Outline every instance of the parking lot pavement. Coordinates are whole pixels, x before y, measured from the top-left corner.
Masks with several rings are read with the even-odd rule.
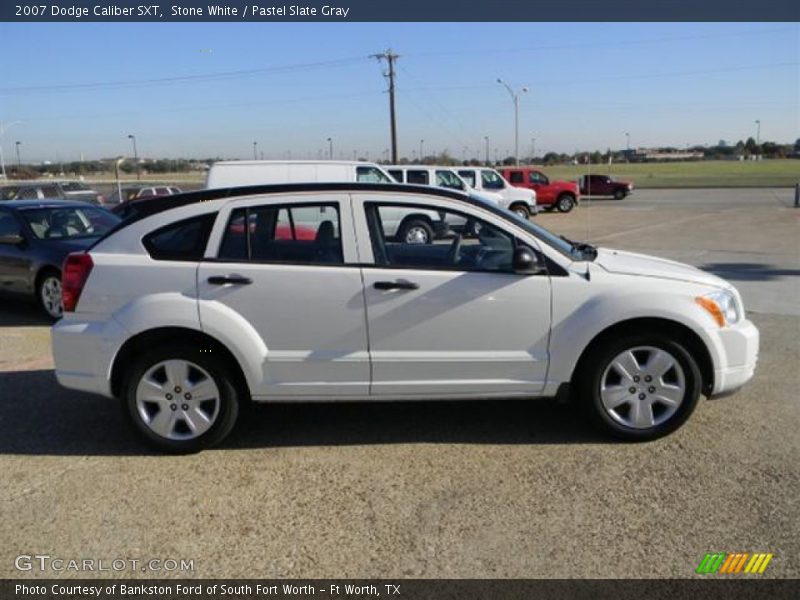
[[[0,302],[0,515],[0,577],[32,576],[14,570],[14,556],[37,553],[68,558],[193,558],[197,577],[691,577],[706,551],[775,553],[764,576],[800,576],[800,451],[798,390],[800,386],[800,318],[783,293],[798,297],[798,216],[770,191],[701,191],[641,192],[621,202],[595,201],[567,215],[547,214],[536,219],[562,234],[594,240],[623,249],[652,252],[700,264],[722,264],[744,295],[763,337],[760,363],[754,380],[734,397],[701,403],[690,422],[670,437],[648,444],[618,444],[596,436],[569,407],[547,402],[509,401],[270,406],[255,408],[223,447],[188,457],[163,457],[144,450],[126,426],[115,402],[58,388],[50,366],[47,329],[32,309]]]
[[[793,208],[793,189],[703,189],[699,190],[642,190],[623,200],[585,199],[575,214],[545,213],[536,218],[536,222],[572,239],[587,240],[601,246],[651,254],[695,265],[731,281],[742,293],[747,310],[771,314],[800,315],[800,209]]]

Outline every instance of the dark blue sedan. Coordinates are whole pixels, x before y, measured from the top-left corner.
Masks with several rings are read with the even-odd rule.
[[[63,200],[17,200],[0,202],[0,293],[16,295],[37,301],[50,318],[57,319],[62,315],[61,294],[61,266],[67,254],[85,249],[119,222],[119,218],[103,208],[83,202]]]

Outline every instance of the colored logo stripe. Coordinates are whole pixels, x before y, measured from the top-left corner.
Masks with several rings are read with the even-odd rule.
[[[755,573],[762,574],[774,555],[770,553],[766,554],[754,554],[744,571],[746,573]]]
[[[696,574],[711,574],[715,573],[726,574],[738,574],[742,572],[753,574],[762,574],[774,555],[770,553],[733,553],[729,554],[722,552],[717,553],[707,553],[696,570]]]

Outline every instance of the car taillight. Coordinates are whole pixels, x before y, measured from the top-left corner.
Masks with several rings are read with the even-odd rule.
[[[66,312],[74,312],[86,281],[93,267],[93,261],[90,255],[86,253],[81,252],[79,253],[72,253],[67,256],[64,262],[62,272],[62,298],[63,310]]]

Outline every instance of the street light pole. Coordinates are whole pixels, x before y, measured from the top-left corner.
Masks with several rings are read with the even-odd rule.
[[[257,148],[257,141],[254,141],[253,144],[253,159],[256,160],[258,159]]]
[[[489,151],[489,138],[488,136],[484,136],[485,144],[485,154],[486,154],[485,158],[485,162],[487,166],[488,166],[490,162]]]
[[[512,98],[514,104],[515,118],[515,151],[514,155],[516,166],[519,166],[519,100],[520,94],[528,92],[528,87],[522,87],[519,91],[515,92],[509,85],[500,78],[498,78],[497,82],[506,88]]]
[[[331,137],[327,137],[327,141],[329,145],[329,159],[333,161],[333,141]]]
[[[22,142],[21,141],[17,141],[15,142],[16,150],[17,166],[19,171],[21,166],[20,151],[20,146]]]
[[[630,133],[628,132],[625,133],[626,139],[626,150],[629,154],[630,148]]]
[[[421,163],[424,155],[423,152],[423,149],[424,139],[420,139],[419,154],[420,161]]]
[[[128,138],[132,140],[133,149],[134,155],[134,159],[136,170],[137,180],[141,179],[140,178],[140,170],[138,156],[136,141],[135,135],[129,133]]]
[[[757,130],[756,143],[759,147],[760,145],[760,129],[761,121],[759,120],[755,120],[755,124],[757,125]]]
[[[531,163],[533,164],[535,161],[535,146],[536,138],[534,137],[532,138],[531,153]]]
[[[4,123],[0,120],[0,174],[2,175],[2,179],[6,180],[6,174],[4,158],[2,147],[2,138],[4,134],[8,129],[14,125],[23,122],[21,121],[14,121],[10,123],[4,125]]]

